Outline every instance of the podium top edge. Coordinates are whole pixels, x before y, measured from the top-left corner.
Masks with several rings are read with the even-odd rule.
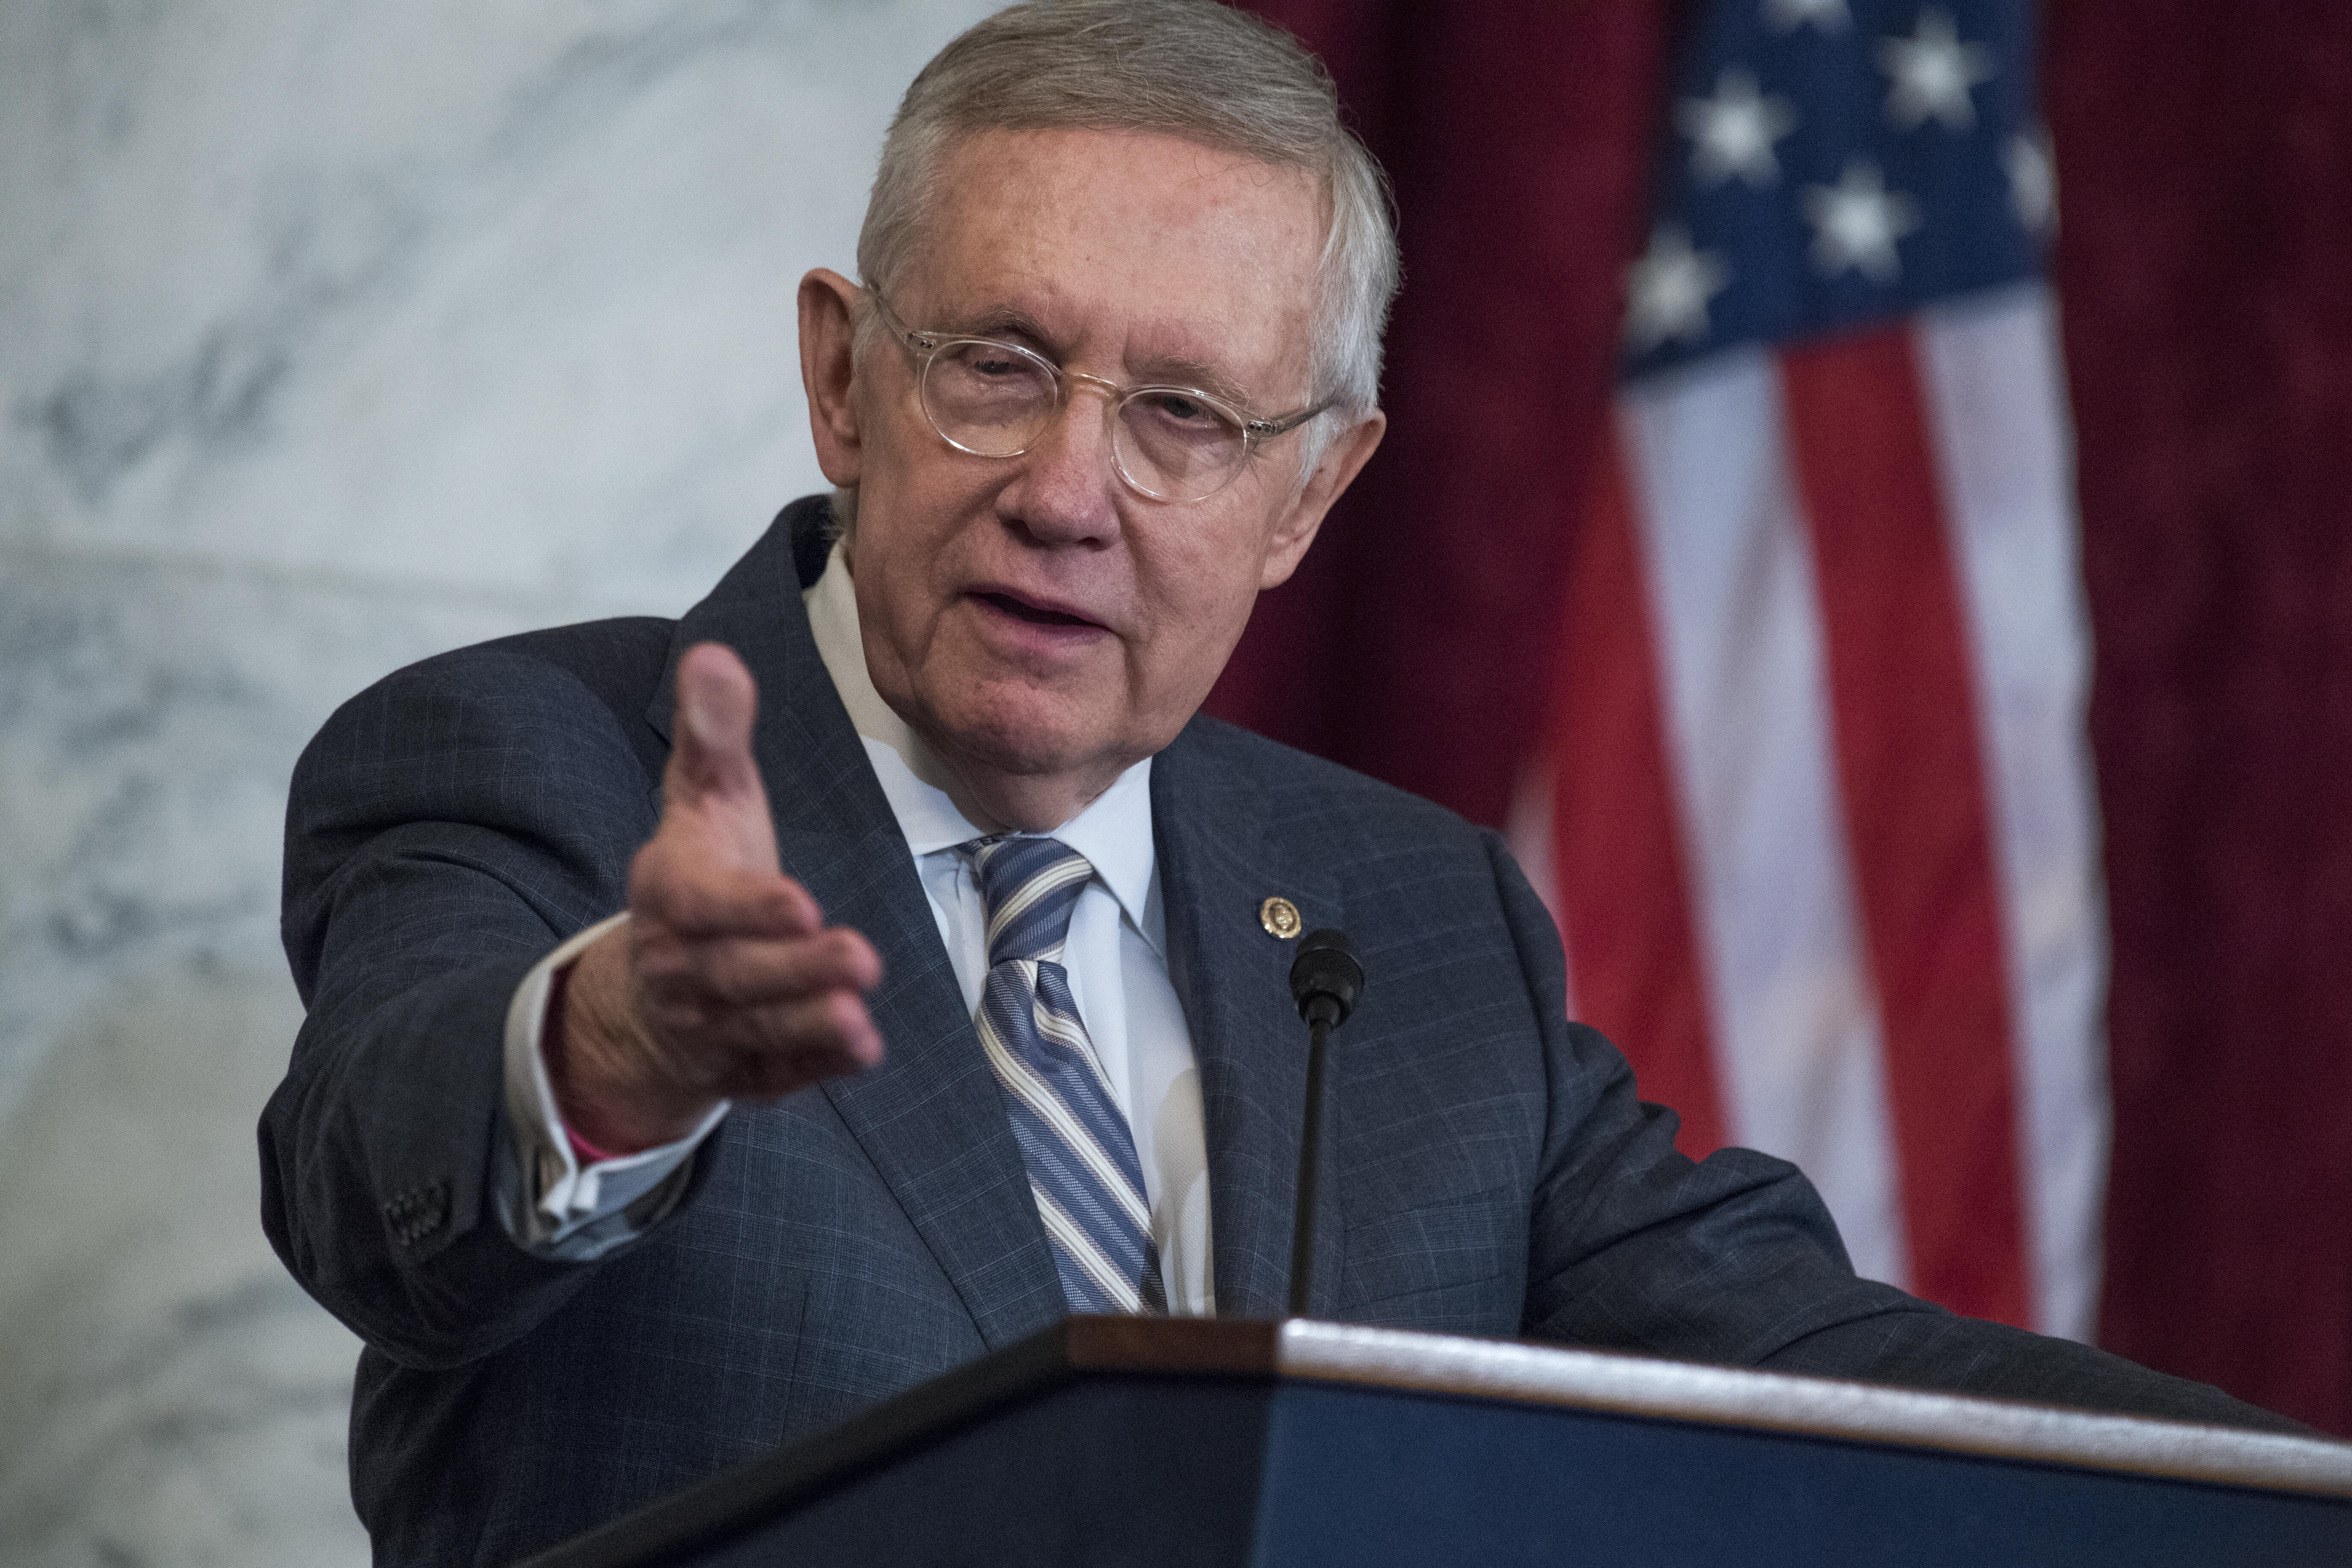
[[[2352,1443],[1843,1380],[1673,1361],[1630,1353],[1304,1321],[1075,1317],[1055,1331],[1071,1371],[1262,1376],[1540,1405],[1766,1431],[2352,1499]]]
[[[2352,1500],[2352,1443],[1600,1351],[1307,1321],[1076,1316],[1067,1319],[868,1409],[831,1431],[743,1464],[530,1557],[521,1568],[636,1568],[773,1516],[906,1449],[1004,1407],[1092,1375],[1203,1377],[1345,1385],[1411,1394],[1516,1403],[1810,1437]]]

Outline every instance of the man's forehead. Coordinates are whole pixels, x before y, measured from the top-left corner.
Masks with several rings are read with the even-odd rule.
[[[977,132],[943,154],[923,240],[896,294],[924,313],[927,329],[1028,334],[1060,349],[1108,331],[1118,335],[1121,354],[1217,366],[1238,359],[1264,363],[1300,353],[1316,302],[1324,214],[1319,189],[1309,174],[1168,136],[1111,131]]]

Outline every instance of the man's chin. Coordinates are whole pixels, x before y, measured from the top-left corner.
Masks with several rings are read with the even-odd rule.
[[[1030,820],[1042,813],[1073,815],[1129,767],[1160,748],[1124,722],[1124,710],[1106,716],[1102,705],[1076,702],[1062,694],[1016,688],[971,695],[966,700],[933,710],[917,727],[996,815],[1012,826],[1032,827],[1055,824]]]
[[[1013,715],[992,712],[979,715],[959,715],[941,726],[942,733],[932,742],[970,766],[1011,778],[1047,779],[1101,767],[1110,749],[1078,724],[1039,723]]]

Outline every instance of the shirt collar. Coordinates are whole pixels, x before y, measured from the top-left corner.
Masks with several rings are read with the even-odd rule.
[[[803,595],[816,649],[865,745],[881,786],[913,854],[919,858],[950,849],[984,835],[957,803],[955,779],[919,734],[881,697],[872,682],[865,655],[852,577],[840,544],[835,542],[820,579]],[[1150,933],[1146,912],[1155,860],[1150,795],[1150,758],[1127,768],[1099,796],[1050,835],[1085,857],[1138,931]]]

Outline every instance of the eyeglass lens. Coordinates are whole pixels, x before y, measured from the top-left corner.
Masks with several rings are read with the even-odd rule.
[[[1055,374],[1045,362],[1008,345],[957,339],[939,345],[925,371],[921,393],[926,411],[941,436],[959,447],[982,456],[1011,457],[1024,451],[1043,434],[1059,402]],[[1167,390],[1132,393],[1117,404],[1112,429],[1114,456],[1128,481],[1149,495],[1170,500],[1197,500],[1214,492],[1234,475],[1246,455],[1246,436],[1240,423],[1210,404]]]

